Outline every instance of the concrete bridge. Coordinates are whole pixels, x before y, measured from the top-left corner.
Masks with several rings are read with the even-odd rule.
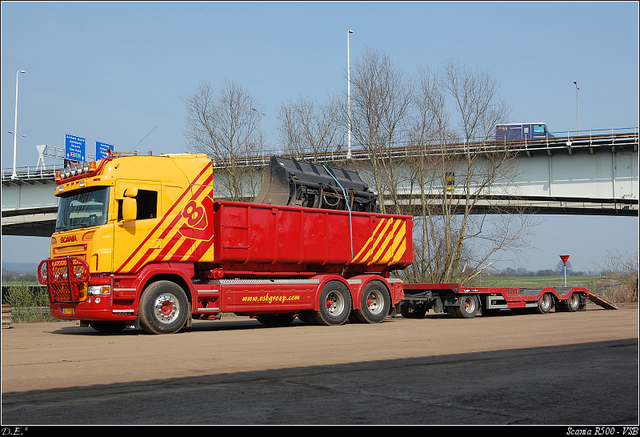
[[[539,140],[532,140],[510,144],[510,150],[517,154],[512,163],[517,170],[509,180],[499,181],[481,193],[479,201],[475,206],[474,212],[486,212],[497,206],[503,211],[519,212],[523,208],[540,214],[578,214],[638,216],[638,128],[581,132],[577,135],[566,134]],[[62,168],[37,169],[33,167],[20,168],[17,178],[12,178],[11,170],[2,173],[2,231],[3,235],[50,236],[53,232],[57,209],[57,200],[53,195],[55,184],[55,171]],[[400,163],[419,153],[439,153],[441,144],[431,144],[420,148],[399,146],[390,153]],[[241,164],[247,168],[246,175],[259,178],[272,153],[265,153],[261,156],[248,157]],[[400,197],[405,204],[415,206],[418,193],[408,185],[400,185]],[[352,150],[352,160],[364,167],[361,175],[366,182],[368,170],[366,164],[369,157],[365,150]],[[506,146],[499,143],[477,142],[468,145],[472,148],[482,148],[482,153],[490,153]],[[321,156],[322,161],[329,163],[345,162],[345,152],[334,152]],[[453,142],[446,145],[448,151],[463,153],[467,145]],[[464,193],[454,186],[447,195],[464,199]],[[431,202],[437,202],[442,189],[427,194]],[[224,167],[225,162],[214,162],[214,168]],[[458,169],[452,168],[454,178]],[[401,172],[404,164],[398,164]],[[246,199],[253,198],[249,192]],[[407,208],[406,213],[411,213],[411,208]],[[465,174],[461,169],[457,175]]]

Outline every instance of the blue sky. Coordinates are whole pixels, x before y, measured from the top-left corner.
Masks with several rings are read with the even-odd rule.
[[[500,96],[511,106],[511,121],[545,121],[551,131],[576,130],[575,79],[579,84],[580,129],[626,128],[638,126],[638,4],[634,2],[495,3],[367,2],[251,2],[247,3],[171,2],[92,3],[70,2],[2,2],[2,168],[11,168],[14,114],[16,70],[26,70],[20,77],[18,125],[19,141],[18,166],[37,164],[36,144],[63,146],[65,133],[86,137],[89,150],[96,140],[113,144],[117,151],[185,152],[185,97],[194,92],[201,81],[209,80],[220,85],[226,77],[246,88],[260,103],[266,140],[277,149],[276,116],[280,105],[302,94],[321,100],[346,93],[347,30],[353,29],[350,46],[352,63],[367,48],[380,49],[409,76],[422,66],[438,70],[443,62],[455,59],[473,68],[485,70],[500,82]],[[529,262],[529,269],[555,267],[560,244],[579,253],[635,250],[637,246],[637,219],[584,217],[550,217],[540,228],[540,242],[549,241]],[[594,248],[585,247],[584,231],[577,230],[575,242],[567,228],[615,229]],[[575,269],[591,269],[596,254],[582,260],[574,255],[571,260]],[[46,239],[36,239],[37,257],[46,257]],[[3,250],[13,246],[16,238],[3,237]],[[564,229],[561,243],[553,229]]]

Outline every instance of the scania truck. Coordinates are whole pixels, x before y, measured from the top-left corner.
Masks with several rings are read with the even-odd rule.
[[[338,325],[348,322],[379,323],[395,310],[407,317],[420,317],[430,310],[467,318],[511,308],[533,308],[545,314],[553,307],[573,311],[583,308],[587,298],[612,309],[616,307],[583,288],[525,290],[464,287],[460,284],[406,284],[392,275],[413,262],[412,216],[376,213],[376,196],[354,171],[272,156],[261,191],[252,203],[214,199],[214,166],[204,154],[184,154],[151,156],[115,154],[96,162],[79,164],[56,175],[55,195],[60,199],[56,227],[51,239],[50,257],[38,265],[39,282],[48,286],[51,314],[55,319],[76,320],[101,332],[116,332],[130,326],[155,334],[173,333],[191,325],[193,319],[218,319],[225,313],[252,317],[267,325],[287,325],[297,318],[309,324]]]

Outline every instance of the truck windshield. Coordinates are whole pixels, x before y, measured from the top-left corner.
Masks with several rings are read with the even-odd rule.
[[[110,187],[100,187],[87,189],[80,191],[74,191],[62,196],[59,203],[55,232],[66,231],[79,228],[97,226],[106,224],[108,215],[109,193]]]
[[[542,124],[535,124],[534,123],[533,128],[534,133],[539,134],[543,134],[547,133],[546,125]]]

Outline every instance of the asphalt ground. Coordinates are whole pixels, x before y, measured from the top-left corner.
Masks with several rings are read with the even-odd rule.
[[[194,326],[172,335],[149,335],[140,330],[126,330],[118,334],[103,334],[70,322],[15,324],[2,331],[2,426],[75,425],[527,425],[561,425],[563,436],[586,427],[617,425],[618,435],[629,435],[638,432],[638,305],[621,305],[619,310],[605,310],[589,303],[587,310],[574,313],[516,314],[504,312],[497,316],[457,319],[431,313],[421,320],[392,317],[379,324],[348,324],[341,326],[309,326],[297,321],[289,327],[271,328],[244,317],[229,317],[218,321],[194,322]]]

